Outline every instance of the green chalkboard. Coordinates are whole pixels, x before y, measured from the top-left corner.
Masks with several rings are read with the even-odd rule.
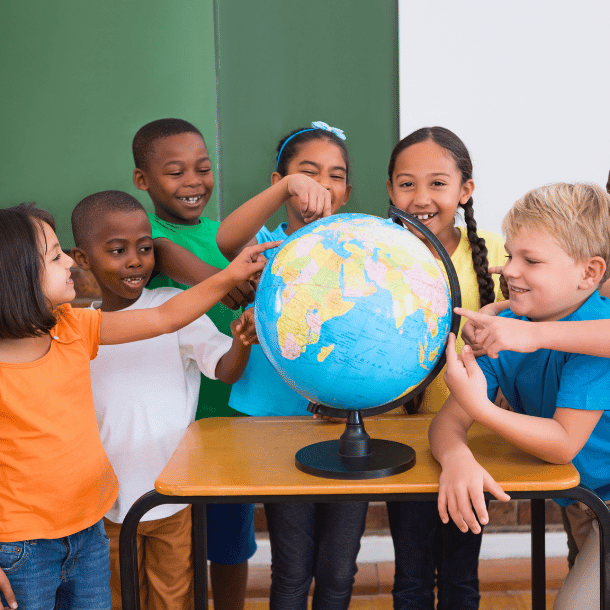
[[[34,201],[57,216],[59,241],[65,246],[73,245],[69,220],[74,205],[83,197],[100,190],[113,189],[124,190],[134,195],[150,210],[149,197],[132,186],[131,140],[138,128],[148,121],[170,116],[192,121],[204,134],[215,164],[216,158],[216,87],[214,65],[213,0],[52,0],[2,1],[0,24],[0,119],[1,123],[0,168],[0,206],[4,207],[24,201]],[[207,209],[207,216],[218,218],[217,190]]]
[[[274,168],[275,148],[281,136],[299,126],[308,126],[313,120],[322,120],[345,131],[351,159],[351,180],[354,190],[346,211],[386,215],[388,200],[385,184],[390,153],[398,138],[397,39],[397,0],[310,0],[300,3],[281,0],[216,0],[216,53],[218,84],[219,130],[219,157],[221,173],[221,214],[225,215],[250,197],[269,185],[269,177]],[[279,212],[267,225],[273,229],[284,216]]]

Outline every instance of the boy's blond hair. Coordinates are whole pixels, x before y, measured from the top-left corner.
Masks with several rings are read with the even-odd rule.
[[[564,183],[555,183],[531,190],[516,202],[503,220],[502,230],[507,237],[512,237],[520,228],[525,228],[549,233],[563,250],[576,261],[582,261],[595,256],[601,256],[606,263],[606,270],[601,282],[605,282],[610,275],[610,196],[597,185],[585,183],[568,184]]]

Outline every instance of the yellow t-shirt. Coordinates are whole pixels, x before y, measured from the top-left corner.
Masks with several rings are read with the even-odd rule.
[[[478,286],[472,260],[472,256],[465,227],[460,227],[461,239],[451,259],[456,271],[460,286],[462,307],[475,311],[480,308],[480,298]],[[434,413],[438,412],[449,395],[449,391],[443,379],[445,366],[425,390],[423,401],[418,413]],[[499,234],[483,230],[477,230],[478,236],[484,238],[488,252],[489,267],[505,265],[506,257],[503,238]],[[500,289],[498,276],[493,276],[496,290],[496,301],[505,300]],[[458,353],[461,352],[464,342],[458,334],[456,345]],[[467,319],[462,317],[460,331]]]
[[[0,417],[2,424],[0,443],[0,542],[10,542],[43,538],[59,538],[73,534],[94,524],[110,509],[117,495],[118,483],[100,440],[93,402],[89,367],[99,348],[101,312],[88,309],[74,309],[66,304],[57,309],[57,325],[49,332],[53,338],[49,351],[41,358],[33,362],[17,363],[0,362]]]

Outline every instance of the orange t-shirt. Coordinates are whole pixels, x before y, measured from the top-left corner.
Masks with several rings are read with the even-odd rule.
[[[57,323],[50,333],[53,338],[48,354],[32,363],[0,363],[0,541],[9,542],[42,538],[58,538],[73,534],[94,524],[109,510],[117,496],[118,483],[100,440],[92,397],[89,363],[97,354],[100,338],[101,312],[62,305],[57,311]]]

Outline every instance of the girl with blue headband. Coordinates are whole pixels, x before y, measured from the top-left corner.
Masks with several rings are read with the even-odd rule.
[[[348,200],[351,192],[349,181],[349,160],[343,132],[322,122],[314,122],[311,127],[294,130],[279,142],[275,170],[271,175],[271,187],[242,205],[222,222],[217,233],[217,245],[229,260],[237,255],[245,245],[269,241],[270,236],[281,241],[313,220],[336,213]],[[349,607],[361,537],[364,532],[367,502],[306,503],[275,503],[265,505],[272,555],[272,579],[269,610],[306,610],[311,581],[316,578],[312,610],[345,610]],[[239,382],[233,385],[229,403],[232,408],[250,415],[276,416],[281,415],[309,415],[307,409],[308,401],[287,385],[267,360],[259,345],[253,345],[247,368]],[[285,203],[288,221],[281,224],[272,232],[263,225]],[[271,258],[276,251],[269,250],[266,257]]]

